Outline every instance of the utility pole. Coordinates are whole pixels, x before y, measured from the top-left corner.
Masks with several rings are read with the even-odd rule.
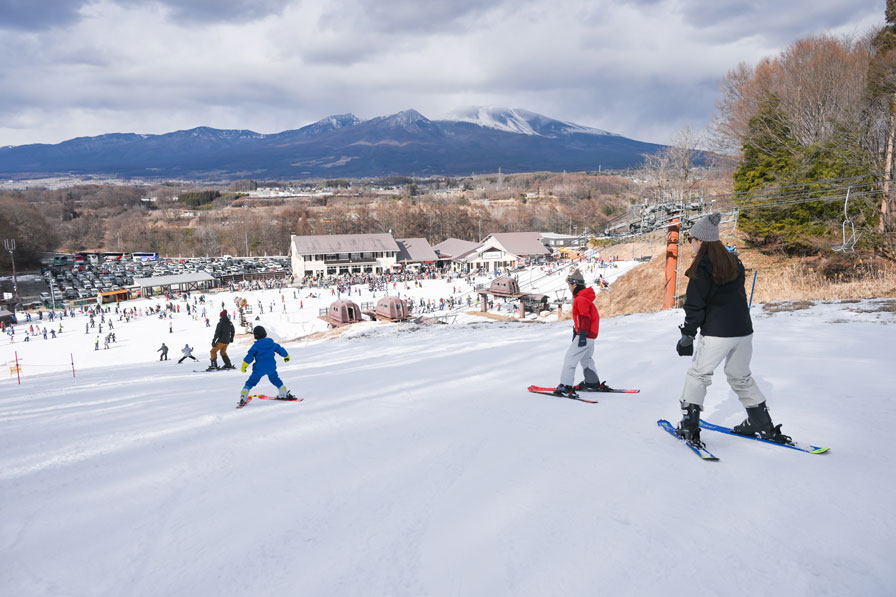
[[[4,239],[3,244],[5,249],[9,252],[12,266],[13,279],[14,291],[14,295],[17,300],[19,298],[17,286],[17,280],[15,266],[13,253],[16,247],[15,239]]]

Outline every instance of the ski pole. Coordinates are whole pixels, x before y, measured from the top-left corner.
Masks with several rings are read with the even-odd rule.
[[[751,308],[753,295],[755,288],[756,281],[758,273],[757,269],[755,272],[754,270],[754,277],[751,289],[750,297],[748,307],[748,309]]]

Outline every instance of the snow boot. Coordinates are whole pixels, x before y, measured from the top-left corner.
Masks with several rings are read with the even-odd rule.
[[[240,408],[244,406],[248,403],[248,398],[249,390],[248,390],[244,388],[241,392],[240,397],[239,403],[238,403],[237,407]]]
[[[211,371],[220,369],[219,368],[216,359],[212,359],[210,365],[207,369],[207,371]]]
[[[574,388],[564,384],[559,384],[552,394],[564,397],[573,397],[578,396]]]
[[[699,448],[705,448],[704,444],[700,439],[700,428],[699,424],[701,407],[696,404],[681,402],[682,418],[675,432],[681,437],[693,445]]]
[[[771,419],[765,401],[756,406],[746,408],[747,414],[747,419],[740,424],[733,427],[732,431],[737,434],[748,436],[753,436],[762,439],[784,444],[792,443],[792,439],[788,436],[784,435],[780,430],[781,425],[774,425]]]
[[[296,400],[297,398],[296,396],[292,395],[290,391],[288,390],[286,386],[282,386],[284,387],[279,388],[278,399],[283,400]]]
[[[224,362],[223,368],[222,366],[221,369],[235,369],[228,357],[225,355],[221,355]]]

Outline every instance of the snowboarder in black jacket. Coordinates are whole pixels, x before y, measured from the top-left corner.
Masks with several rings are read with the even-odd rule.
[[[235,369],[227,354],[227,346],[232,343],[235,335],[235,329],[227,314],[226,310],[220,312],[220,318],[216,327],[212,343],[210,370],[218,369],[217,358],[219,352],[224,364],[220,369]]]

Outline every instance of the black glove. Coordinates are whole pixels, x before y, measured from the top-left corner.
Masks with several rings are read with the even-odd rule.
[[[677,344],[676,349],[680,357],[681,356],[692,356],[694,352],[693,341],[694,343],[694,337],[686,333],[682,329],[682,335]]]
[[[587,331],[583,330],[579,332],[579,336],[578,347],[582,347],[586,346],[587,342]]]

